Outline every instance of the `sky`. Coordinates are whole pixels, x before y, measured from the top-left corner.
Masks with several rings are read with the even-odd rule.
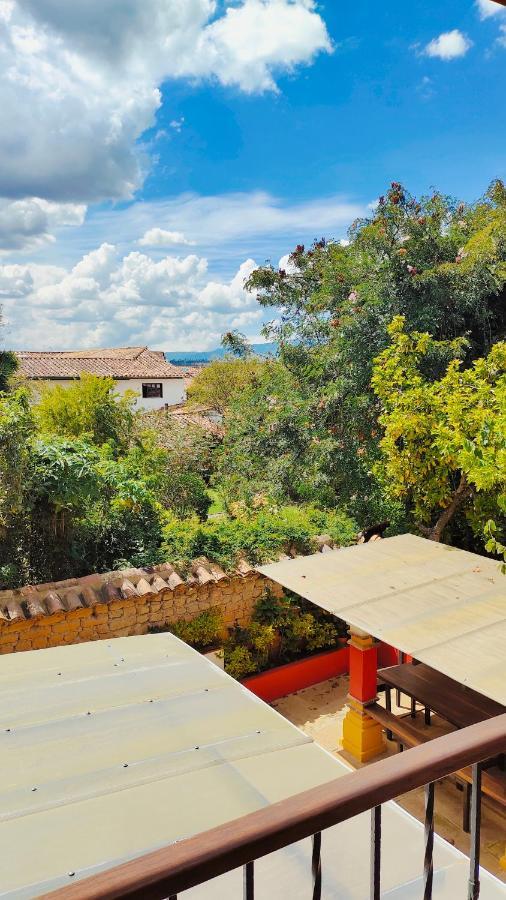
[[[266,314],[243,285],[251,270],[268,260],[276,265],[295,245],[321,237],[344,239],[354,218],[369,215],[377,197],[395,180],[417,195],[435,188],[465,201],[475,200],[495,177],[506,179],[506,9],[490,0],[440,0],[430,3],[325,0],[71,0],[0,0],[0,110],[0,304],[4,321],[0,342],[14,349],[57,349],[145,344],[165,351],[214,349],[224,331],[234,328],[259,341]]]

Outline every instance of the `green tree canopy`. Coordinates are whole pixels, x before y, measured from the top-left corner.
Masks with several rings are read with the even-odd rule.
[[[291,435],[296,428],[300,438],[292,443],[299,458],[292,463],[310,472],[318,468],[317,491],[326,483],[329,494],[344,501],[361,522],[393,514],[373,474],[379,451],[378,400],[371,387],[372,361],[388,344],[387,326],[397,314],[405,317],[407,330],[430,331],[436,341],[423,360],[424,373],[429,380],[441,378],[451,357],[446,341],[466,335],[463,366],[488,353],[495,342],[506,337],[506,190],[498,181],[476,205],[460,204],[438,193],[417,200],[394,182],[369,219],[360,220],[351,228],[349,245],[318,240],[308,249],[299,244],[285,269],[263,266],[252,273],[246,287],[256,292],[262,306],[273,309],[276,317],[264,335],[278,341],[281,364],[287,369],[303,415],[291,422]],[[267,394],[258,419],[271,416]],[[301,444],[309,448],[308,458],[300,459]],[[316,446],[322,462],[314,462]],[[309,427],[312,441],[306,440]],[[257,487],[251,482],[251,494]]]
[[[261,375],[265,362],[254,356],[246,356],[244,357],[227,357],[213,361],[204,367],[194,379],[188,389],[188,400],[190,404],[201,405],[214,410],[222,414],[226,412],[233,398],[251,384],[257,382]]]
[[[485,357],[479,358],[465,369],[461,362],[466,348],[462,339],[447,344],[444,349],[454,357],[440,379],[429,380],[424,373],[424,363],[433,352],[441,349],[428,333],[406,333],[404,318],[396,317],[388,328],[392,343],[375,359],[372,383],[382,407],[379,421],[384,433],[380,442],[382,457],[377,468],[387,493],[408,503],[421,532],[435,540],[440,540],[456,514],[465,514],[473,529],[482,537],[488,520],[503,520],[506,509],[506,342],[497,342]]]
[[[135,394],[129,391],[122,395],[117,392],[112,378],[82,373],[80,378],[67,387],[53,386],[48,382],[43,386],[39,402],[35,408],[35,415],[41,432],[68,438],[86,438],[98,446],[107,443],[119,448],[128,446],[133,425]]]

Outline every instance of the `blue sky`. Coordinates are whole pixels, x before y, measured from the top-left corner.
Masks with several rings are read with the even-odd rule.
[[[144,185],[143,197],[154,198],[177,192],[194,191],[200,194],[262,189],[283,197],[303,200],[339,192],[366,202],[380,194],[391,180],[403,180],[414,192],[428,190],[432,184],[472,200],[493,177],[506,177],[506,112],[504,96],[506,48],[498,44],[498,21],[493,17],[481,22],[472,1],[452,0],[424,4],[393,0],[382,3],[363,0],[357,3],[331,2],[319,6],[335,48],[332,54],[321,53],[311,65],[278,79],[279,93],[247,96],[238,91],[214,86],[170,82],[164,89],[164,104],[157,117],[157,129],[167,129],[170,139],[159,142],[160,161]],[[437,35],[458,28],[473,41],[473,47],[462,57],[446,61],[419,52]],[[183,120],[181,131],[174,133],[169,122]]]
[[[0,98],[13,130],[0,139],[0,299],[7,324],[3,341],[14,347],[51,347],[144,343],[165,349],[204,349],[214,346],[223,330],[233,326],[258,339],[263,313],[241,287],[246,275],[267,257],[275,263],[297,243],[320,235],[342,239],[354,217],[364,214],[392,180],[402,181],[413,194],[437,188],[468,201],[479,196],[495,176],[506,180],[506,123],[504,95],[506,68],[506,11],[490,0],[442,0],[438,3],[409,4],[402,0],[316,3],[311,0],[243,0],[215,4],[210,0],[121,0],[73,0],[8,0],[0,10],[7,83]]]

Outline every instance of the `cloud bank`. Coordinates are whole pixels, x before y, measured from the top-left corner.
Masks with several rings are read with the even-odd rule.
[[[17,349],[62,349],[76,347],[138,344],[146,343],[155,348],[215,347],[225,329],[236,328],[259,334],[262,312],[254,296],[244,291],[244,281],[257,264],[251,259],[246,260],[228,283],[207,278],[207,260],[194,254],[183,256],[166,256],[158,261],[136,250],[122,257],[114,245],[105,242],[70,269],[32,264],[0,266],[0,296],[7,327],[6,344]]]

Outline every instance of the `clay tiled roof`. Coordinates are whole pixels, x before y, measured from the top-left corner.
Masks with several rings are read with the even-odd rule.
[[[214,420],[210,415],[213,412],[207,407],[186,406],[186,404],[176,404],[168,408],[168,414],[174,418],[174,420],[183,425],[192,425],[201,429],[217,437],[223,437],[224,433],[224,428],[221,423]]]
[[[153,597],[168,591],[175,591],[181,584],[195,585],[221,581],[230,577],[218,565],[203,556],[191,562],[189,575],[183,578],[170,563],[166,563],[144,568],[134,568],[86,576],[79,579],[69,579],[57,582],[27,586],[17,589],[0,591],[0,620],[6,622],[28,620],[71,611],[81,608],[108,604],[112,601],[129,599],[137,597]],[[252,574],[255,569],[242,557],[232,575],[246,576]],[[315,540],[321,553],[334,547],[330,537],[324,536]],[[282,553],[278,558],[283,559],[290,558]],[[296,552],[291,550],[291,556],[297,556]]]
[[[184,375],[182,370],[166,361],[163,352],[150,350],[146,347],[129,347],[66,351],[16,351],[20,366],[20,370],[27,378],[44,380],[59,379],[78,379],[82,372],[111,377],[116,380],[129,379],[166,379],[175,378],[182,379]]]

